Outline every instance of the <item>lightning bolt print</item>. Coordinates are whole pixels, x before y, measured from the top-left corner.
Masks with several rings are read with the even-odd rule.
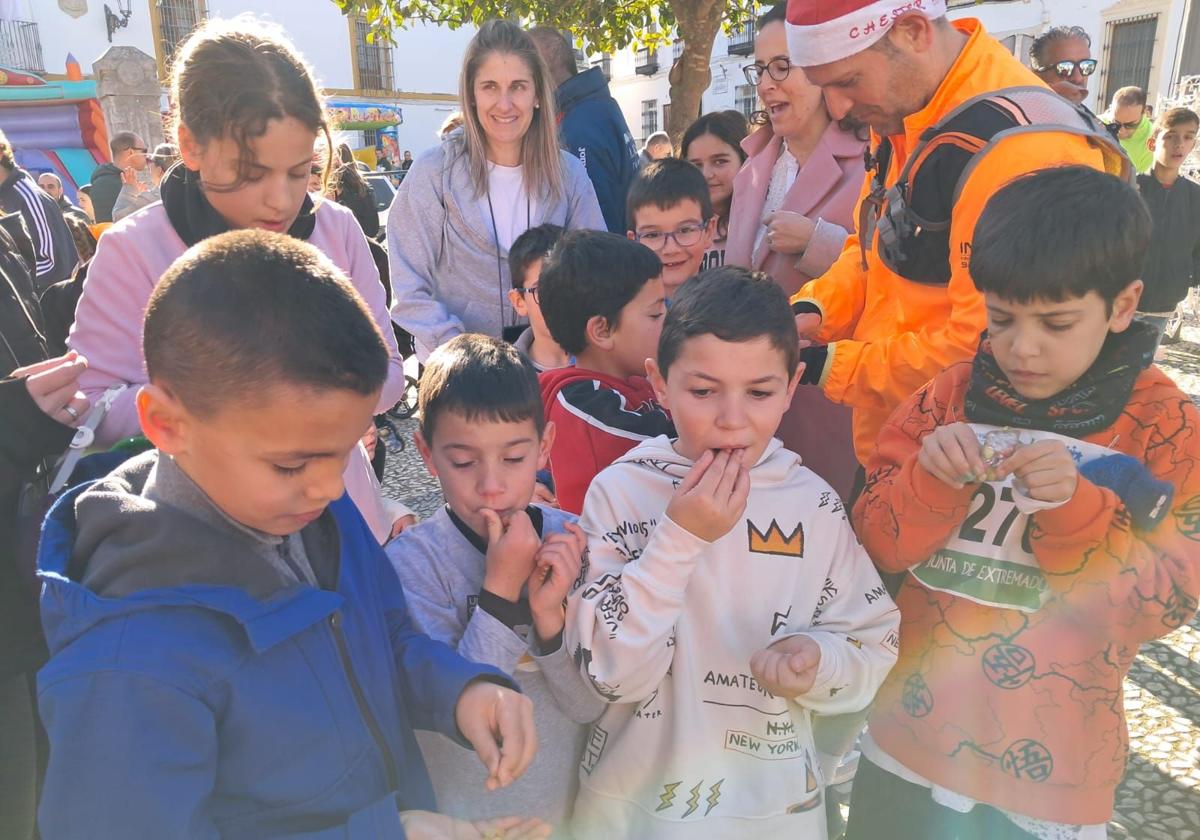
[[[686,818],[697,810],[700,802],[700,792],[703,782],[703,780],[693,787],[689,792],[690,796],[686,803],[688,806],[687,810],[683,813],[681,818]]]
[[[660,796],[660,805],[656,808],[656,812],[660,812],[671,807],[675,797],[675,790],[680,786],[681,782],[677,782],[664,785],[663,792]]]
[[[723,784],[724,779],[721,779],[710,788],[708,799],[706,801],[708,806],[703,816],[707,816],[715,808],[719,801],[721,785]]]

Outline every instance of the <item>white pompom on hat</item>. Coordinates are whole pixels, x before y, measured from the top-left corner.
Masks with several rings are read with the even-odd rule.
[[[810,67],[831,63],[854,55],[880,41],[897,19],[906,14],[917,13],[933,20],[946,15],[946,0],[787,0],[786,16],[788,45],[793,64]]]

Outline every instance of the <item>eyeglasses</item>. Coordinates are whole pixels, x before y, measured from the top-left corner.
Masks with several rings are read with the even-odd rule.
[[[658,253],[666,247],[667,241],[673,239],[678,246],[682,248],[692,247],[701,241],[705,229],[705,225],[685,224],[672,232],[661,232],[655,231],[636,234],[636,240]]]
[[[540,295],[539,286],[535,286],[531,287],[525,287],[516,289],[517,293],[527,296],[540,306]]]
[[[1078,61],[1065,60],[1055,63],[1052,67],[1055,72],[1062,78],[1068,78],[1073,75],[1076,70],[1083,76],[1087,77],[1093,74],[1097,68],[1098,63],[1096,59],[1085,59]]]
[[[780,57],[772,60],[764,65],[758,62],[743,66],[742,70],[749,84],[757,86],[760,82],[764,73],[777,82],[785,80],[791,72],[792,65],[789,59]]]

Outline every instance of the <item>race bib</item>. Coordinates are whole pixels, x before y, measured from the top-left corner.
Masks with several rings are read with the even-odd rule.
[[[929,589],[950,593],[984,605],[1035,613],[1045,604],[1050,594],[1043,574],[1034,557],[1030,543],[1031,517],[1018,508],[1011,474],[1002,481],[979,483],[971,500],[968,515],[959,528],[952,533],[946,545],[927,560],[910,570],[914,578]],[[1021,430],[1019,434],[1022,446],[1045,440],[1062,440],[1078,466],[1114,452],[1108,448],[1049,432]],[[982,424],[969,424],[983,445],[988,432],[999,431],[998,427]]]

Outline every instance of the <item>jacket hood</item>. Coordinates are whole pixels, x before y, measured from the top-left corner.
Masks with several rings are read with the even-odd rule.
[[[108,619],[165,606],[197,607],[227,614],[243,625],[255,647],[262,650],[325,617],[341,603],[341,595],[288,582],[258,556],[234,530],[223,532],[177,507],[147,497],[146,490],[154,481],[159,453],[151,451],[130,459],[104,478],[71,489],[53,505],[44,524],[39,548],[38,575],[44,586],[41,604],[43,625],[52,654],[66,645],[90,627]],[[306,548],[328,551],[338,546],[338,528],[332,508],[302,533]]]
[[[613,463],[630,463],[651,471],[665,474],[673,479],[682,479],[691,469],[695,462],[678,453],[673,446],[672,440],[664,435],[643,442],[618,459]],[[780,440],[772,438],[757,462],[751,470],[754,486],[764,486],[782,483],[801,463],[800,456],[785,448]]]
[[[564,81],[555,92],[555,104],[561,115],[586,99],[604,97],[609,95],[609,87],[608,83],[599,67],[592,67]]]

